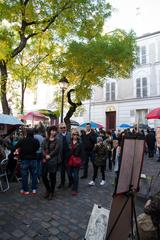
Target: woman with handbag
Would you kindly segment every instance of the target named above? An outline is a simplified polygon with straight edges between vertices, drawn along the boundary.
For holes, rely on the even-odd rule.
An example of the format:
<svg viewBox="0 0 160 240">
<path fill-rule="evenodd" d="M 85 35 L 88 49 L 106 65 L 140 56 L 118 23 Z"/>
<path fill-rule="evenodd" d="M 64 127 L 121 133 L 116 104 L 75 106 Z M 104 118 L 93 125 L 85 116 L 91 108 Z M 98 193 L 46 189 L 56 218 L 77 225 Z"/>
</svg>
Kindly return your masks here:
<svg viewBox="0 0 160 240">
<path fill-rule="evenodd" d="M 70 150 L 70 156 L 68 162 L 69 169 L 71 177 L 72 191 L 72 196 L 77 196 L 78 192 L 79 178 L 79 171 L 81 164 L 82 147 L 82 143 L 81 145 L 79 137 L 79 131 L 78 133 L 77 129 L 72 129 L 71 139 Z"/>
<path fill-rule="evenodd" d="M 49 128 L 48 132 L 48 136 L 44 141 L 42 146 L 43 152 L 43 158 L 44 156 L 42 163 L 42 178 L 46 189 L 46 193 L 44 197 L 48 199 L 49 200 L 51 200 L 53 197 L 54 192 L 56 183 L 56 176 L 58 165 L 59 156 L 60 152 L 60 144 L 58 138 L 56 137 L 57 135 L 57 127 L 55 126 L 53 126 Z"/>
</svg>

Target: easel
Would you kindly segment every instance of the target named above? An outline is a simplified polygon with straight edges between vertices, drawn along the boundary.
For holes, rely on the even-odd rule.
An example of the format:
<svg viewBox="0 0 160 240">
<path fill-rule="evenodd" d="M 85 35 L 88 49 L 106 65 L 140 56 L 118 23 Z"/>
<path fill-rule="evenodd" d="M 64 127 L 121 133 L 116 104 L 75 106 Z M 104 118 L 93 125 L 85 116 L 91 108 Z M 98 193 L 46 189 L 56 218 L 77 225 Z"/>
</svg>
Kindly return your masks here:
<svg viewBox="0 0 160 240">
<path fill-rule="evenodd" d="M 127 240 L 130 235 L 131 239 L 134 240 L 134 221 L 135 219 L 135 224 L 137 235 L 137 239 L 140 240 L 138 228 L 135 205 L 135 195 L 137 191 L 138 193 L 139 187 L 139 183 L 143 160 L 144 154 L 144 140 L 140 139 L 133 137 L 135 138 L 125 139 L 124 144 L 121 165 L 118 180 L 114 194 L 109 220 L 107 233 L 106 240 Z M 128 234 L 131 232 L 132 235 Z"/>
<path fill-rule="evenodd" d="M 106 240 L 109 240 L 112 233 L 115 229 L 116 225 L 118 222 L 125 208 L 129 202 L 130 200 L 130 207 L 131 215 L 130 219 L 131 231 L 131 236 L 130 236 L 132 240 L 134 239 L 134 221 L 135 219 L 135 223 L 137 235 L 137 240 L 140 240 L 138 229 L 137 218 L 136 213 L 135 204 L 134 200 L 135 196 L 134 192 L 131 190 L 127 193 L 125 193 L 126 199 L 116 219 L 112 227 L 107 235 Z"/>
</svg>

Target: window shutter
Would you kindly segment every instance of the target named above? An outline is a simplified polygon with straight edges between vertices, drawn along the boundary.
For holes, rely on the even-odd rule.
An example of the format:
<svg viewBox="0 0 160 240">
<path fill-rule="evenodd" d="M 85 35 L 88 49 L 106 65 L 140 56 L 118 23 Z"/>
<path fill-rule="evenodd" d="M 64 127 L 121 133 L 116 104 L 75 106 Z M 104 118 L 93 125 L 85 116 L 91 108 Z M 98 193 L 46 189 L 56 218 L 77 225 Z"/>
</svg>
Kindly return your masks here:
<svg viewBox="0 0 160 240">
<path fill-rule="evenodd" d="M 110 83 L 106 83 L 106 101 L 110 101 Z"/>
<path fill-rule="evenodd" d="M 143 97 L 147 97 L 147 78 L 145 77 L 143 78 L 142 79 L 142 95 Z"/>
<path fill-rule="evenodd" d="M 141 97 L 141 83 L 140 78 L 137 78 L 136 81 L 136 97 L 139 98 Z"/>
</svg>

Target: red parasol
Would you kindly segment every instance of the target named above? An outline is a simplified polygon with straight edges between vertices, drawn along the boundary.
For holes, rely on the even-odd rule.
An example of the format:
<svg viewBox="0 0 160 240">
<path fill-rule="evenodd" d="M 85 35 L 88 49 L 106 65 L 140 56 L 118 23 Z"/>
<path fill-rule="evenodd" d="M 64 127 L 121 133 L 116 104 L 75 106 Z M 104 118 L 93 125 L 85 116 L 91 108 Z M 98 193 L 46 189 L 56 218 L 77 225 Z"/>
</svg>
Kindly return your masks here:
<svg viewBox="0 0 160 240">
<path fill-rule="evenodd" d="M 146 118 L 149 119 L 160 119 L 160 108 L 156 108 L 154 109 L 146 115 Z"/>
<path fill-rule="evenodd" d="M 22 115 L 21 118 L 23 120 L 40 121 L 43 121 L 48 119 L 49 118 L 44 115 L 38 112 L 30 112 L 25 115 Z"/>
</svg>

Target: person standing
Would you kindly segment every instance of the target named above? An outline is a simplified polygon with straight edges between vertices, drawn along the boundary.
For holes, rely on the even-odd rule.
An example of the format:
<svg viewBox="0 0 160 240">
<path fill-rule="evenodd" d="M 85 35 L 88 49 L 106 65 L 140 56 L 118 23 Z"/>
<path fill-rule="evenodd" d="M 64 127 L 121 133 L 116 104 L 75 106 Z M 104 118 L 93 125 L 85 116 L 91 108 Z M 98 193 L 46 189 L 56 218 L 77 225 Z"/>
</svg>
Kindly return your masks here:
<svg viewBox="0 0 160 240">
<path fill-rule="evenodd" d="M 156 145 L 158 149 L 158 157 L 157 161 L 160 162 L 160 127 L 158 127 L 156 131 Z"/>
<path fill-rule="evenodd" d="M 68 182 L 68 187 L 71 187 L 71 178 L 69 170 L 67 164 L 68 159 L 70 151 L 70 149 L 69 147 L 71 143 L 71 136 L 70 132 L 67 131 L 66 125 L 65 123 L 61 123 L 59 127 L 60 131 L 60 134 L 59 132 L 58 137 L 60 141 L 60 146 L 61 164 L 60 168 L 61 178 L 61 182 L 58 187 L 60 190 L 60 188 L 64 188 L 65 184 L 66 177 L 65 174 L 67 172 L 68 179 L 69 183 Z"/>
<path fill-rule="evenodd" d="M 87 178 L 88 176 L 88 167 L 89 159 L 92 163 L 93 167 L 94 170 L 94 156 L 93 149 L 97 139 L 97 137 L 94 131 L 92 131 L 91 126 L 90 122 L 89 124 L 88 122 L 86 125 L 86 130 L 85 134 L 82 135 L 81 138 L 84 148 L 84 157 L 83 172 L 83 176 L 82 174 L 81 179 Z"/>
<path fill-rule="evenodd" d="M 155 144 L 156 140 L 154 132 L 148 129 L 147 130 L 147 134 L 145 138 L 146 143 L 147 143 L 148 150 L 148 154 L 149 158 L 153 158 L 154 156 L 155 148 Z"/>
<path fill-rule="evenodd" d="M 43 153 L 42 174 L 42 178 L 44 185 L 46 189 L 46 192 L 44 197 L 50 200 L 52 199 L 54 194 L 56 182 L 56 175 L 58 167 L 59 158 L 60 150 L 60 143 L 57 137 L 57 127 L 55 126 L 53 126 L 49 128 L 48 133 L 48 137 L 44 140 L 42 148 Z"/>
<path fill-rule="evenodd" d="M 112 154 L 113 140 L 112 136 L 110 131 L 107 131 L 106 135 L 106 139 L 105 139 L 104 143 L 107 149 L 107 156 L 106 154 L 108 161 L 108 167 L 111 172 L 112 168 L 112 161 L 111 156 Z"/>
<path fill-rule="evenodd" d="M 101 137 L 97 137 L 97 144 L 95 145 L 93 150 L 95 154 L 95 161 L 94 168 L 94 172 L 93 176 L 92 181 L 89 182 L 90 187 L 95 185 L 95 180 L 97 177 L 99 167 L 101 169 L 102 177 L 102 181 L 100 183 L 101 187 L 102 186 L 106 183 L 105 180 L 105 176 L 106 160 L 106 152 L 107 150 L 104 144 L 103 143 L 103 138 Z"/>
<path fill-rule="evenodd" d="M 25 135 L 27 136 L 22 139 L 15 145 L 14 150 L 19 149 L 21 162 L 20 165 L 21 169 L 22 181 L 22 185 L 21 194 L 24 195 L 29 195 L 28 178 L 29 171 L 32 179 L 32 194 L 36 194 L 37 188 L 37 157 L 36 153 L 40 146 L 38 140 L 36 139 L 34 139 L 34 133 L 33 129 L 27 129 L 26 132 L 27 134 Z"/>
<path fill-rule="evenodd" d="M 43 157 L 42 150 L 42 144 L 44 140 L 44 138 L 41 133 L 40 131 L 41 130 L 36 128 L 34 132 L 34 138 L 38 140 L 40 145 L 40 146 L 37 152 L 37 176 L 39 181 L 42 173 L 42 161 Z"/>
<path fill-rule="evenodd" d="M 72 195 L 75 196 L 78 194 L 79 176 L 79 171 L 82 161 L 81 163 L 82 149 L 82 144 L 80 142 L 79 135 L 79 131 L 78 133 L 77 129 L 72 129 L 71 139 L 70 150 L 70 156 L 68 162 L 71 179 L 72 189 Z"/>
</svg>

